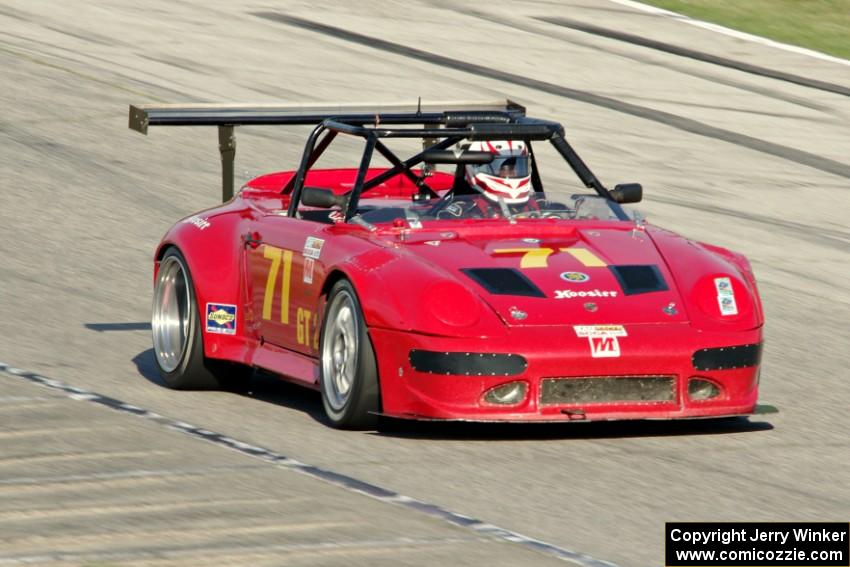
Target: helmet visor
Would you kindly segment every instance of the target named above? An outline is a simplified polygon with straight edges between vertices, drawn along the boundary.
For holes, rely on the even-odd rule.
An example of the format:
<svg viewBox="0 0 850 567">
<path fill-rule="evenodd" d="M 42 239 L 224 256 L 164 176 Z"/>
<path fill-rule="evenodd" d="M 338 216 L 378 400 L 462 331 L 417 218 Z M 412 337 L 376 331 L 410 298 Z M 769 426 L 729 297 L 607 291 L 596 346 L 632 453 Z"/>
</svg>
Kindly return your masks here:
<svg viewBox="0 0 850 567">
<path fill-rule="evenodd" d="M 496 156 L 490 164 L 485 164 L 474 166 L 474 174 L 484 174 L 497 177 L 506 178 L 521 178 L 530 176 L 529 161 L 527 156 Z"/>
</svg>

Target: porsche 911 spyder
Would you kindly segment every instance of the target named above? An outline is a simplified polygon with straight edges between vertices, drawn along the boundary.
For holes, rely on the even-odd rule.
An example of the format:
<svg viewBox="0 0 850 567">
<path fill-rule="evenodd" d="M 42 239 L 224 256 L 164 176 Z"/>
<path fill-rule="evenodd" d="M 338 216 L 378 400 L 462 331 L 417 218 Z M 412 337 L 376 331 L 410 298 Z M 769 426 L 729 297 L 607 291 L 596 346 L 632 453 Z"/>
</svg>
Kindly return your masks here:
<svg viewBox="0 0 850 567">
<path fill-rule="evenodd" d="M 559 122 L 528 117 L 524 107 L 509 100 L 492 103 L 450 103 L 399 105 L 222 106 L 204 105 L 130 106 L 130 127 L 145 134 L 151 125 L 218 126 L 223 171 L 223 204 L 180 220 L 168 231 L 155 251 L 152 332 L 156 363 L 166 385 L 177 390 L 244 387 L 256 367 L 320 391 L 329 423 L 340 428 L 372 428 L 380 415 L 411 419 L 485 421 L 578 421 L 749 415 L 756 407 L 764 320 L 753 271 L 743 255 L 654 227 L 623 204 L 640 202 L 643 187 L 634 182 L 607 189 L 568 143 Z M 313 125 L 302 153 L 290 169 L 259 176 L 232 194 L 236 127 L 255 125 Z M 314 167 L 332 143 L 345 137 L 362 149 L 346 168 Z M 564 166 L 560 171 L 542 170 L 546 150 Z"/>
</svg>

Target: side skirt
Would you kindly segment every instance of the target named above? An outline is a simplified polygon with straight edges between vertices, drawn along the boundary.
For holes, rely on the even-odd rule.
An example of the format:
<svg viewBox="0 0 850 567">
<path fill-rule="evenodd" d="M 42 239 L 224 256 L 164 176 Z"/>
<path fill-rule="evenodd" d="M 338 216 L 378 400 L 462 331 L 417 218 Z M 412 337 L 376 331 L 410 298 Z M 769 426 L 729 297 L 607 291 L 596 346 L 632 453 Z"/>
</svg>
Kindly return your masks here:
<svg viewBox="0 0 850 567">
<path fill-rule="evenodd" d="M 256 347 L 251 361 L 252 365 L 277 374 L 283 379 L 301 384 L 317 390 L 319 386 L 319 361 L 312 357 L 266 343 Z"/>
</svg>

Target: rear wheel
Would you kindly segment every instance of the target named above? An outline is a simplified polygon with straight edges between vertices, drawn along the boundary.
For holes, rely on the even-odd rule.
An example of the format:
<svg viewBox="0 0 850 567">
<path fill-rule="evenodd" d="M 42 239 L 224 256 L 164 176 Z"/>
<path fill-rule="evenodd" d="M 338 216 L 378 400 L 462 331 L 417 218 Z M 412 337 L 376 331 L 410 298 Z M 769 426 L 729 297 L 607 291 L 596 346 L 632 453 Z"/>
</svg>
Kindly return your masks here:
<svg viewBox="0 0 850 567">
<path fill-rule="evenodd" d="M 358 298 L 352 285 L 346 280 L 341 280 L 332 287 L 324 317 L 320 341 L 321 365 L 320 379 L 323 404 L 326 414 L 334 427 L 349 429 L 364 429 L 374 427 L 377 423 L 377 414 L 380 410 L 380 395 L 375 356 L 364 322 Z"/>
<path fill-rule="evenodd" d="M 155 282 L 151 324 L 155 357 L 160 375 L 167 386 L 174 389 L 246 389 L 252 373 L 252 368 L 233 363 L 205 359 L 200 314 L 189 269 L 182 254 L 175 248 L 170 248 L 162 258 Z"/>
</svg>

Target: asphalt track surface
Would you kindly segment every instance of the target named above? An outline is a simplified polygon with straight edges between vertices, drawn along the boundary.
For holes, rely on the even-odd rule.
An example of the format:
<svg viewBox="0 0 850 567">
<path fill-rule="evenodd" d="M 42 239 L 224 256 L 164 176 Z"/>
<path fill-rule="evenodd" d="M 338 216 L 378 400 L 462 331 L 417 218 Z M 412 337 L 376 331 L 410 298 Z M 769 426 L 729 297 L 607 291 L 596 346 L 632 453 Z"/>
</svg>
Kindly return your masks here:
<svg viewBox="0 0 850 567">
<path fill-rule="evenodd" d="M 39 3 L 11 0 L 0 5 L 0 315 L 0 565 L 278 565 L 519 565 L 661 565 L 664 521 L 849 519 L 850 271 L 850 111 L 848 67 L 747 42 L 604 1 L 488 3 L 488 11 L 458 10 L 453 2 L 366 2 L 311 8 L 309 2 L 111 2 Z M 641 423 L 541 426 L 394 424 L 382 432 L 337 432 L 324 424 L 318 395 L 259 375 L 250 394 L 169 392 L 156 377 L 146 322 L 150 313 L 152 248 L 177 218 L 216 204 L 221 189 L 215 129 L 152 129 L 146 138 L 127 129 L 127 104 L 151 102 L 363 102 L 494 98 L 507 95 L 527 105 L 530 114 L 561 119 L 574 146 L 604 183 L 642 181 L 647 199 L 639 207 L 655 224 L 748 254 L 759 281 L 768 320 L 760 398 L 781 408 L 779 414 L 729 422 Z M 237 177 L 295 166 L 307 128 L 239 128 Z M 662 51 L 634 36 L 680 49 Z M 782 80 L 781 73 L 808 80 L 805 85 Z M 746 73 L 747 68 L 774 70 L 775 75 Z M 684 50 L 706 54 L 703 60 L 680 55 Z"/>
</svg>

